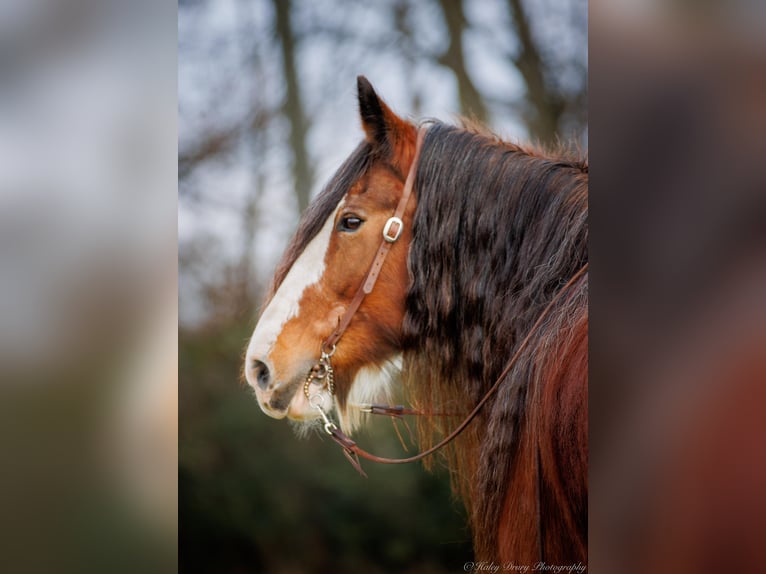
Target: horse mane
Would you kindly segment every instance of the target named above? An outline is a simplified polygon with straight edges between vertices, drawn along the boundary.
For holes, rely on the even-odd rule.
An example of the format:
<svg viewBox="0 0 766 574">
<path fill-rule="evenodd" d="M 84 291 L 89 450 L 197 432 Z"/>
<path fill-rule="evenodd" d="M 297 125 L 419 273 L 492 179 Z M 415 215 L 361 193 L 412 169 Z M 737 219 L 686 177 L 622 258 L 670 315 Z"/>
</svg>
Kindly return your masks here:
<svg viewBox="0 0 766 574">
<path fill-rule="evenodd" d="M 587 160 L 510 144 L 477 129 L 433 123 L 424 140 L 415 186 L 417 203 L 408 263 L 411 278 L 403 327 L 403 379 L 412 403 L 423 409 L 466 413 L 477 403 L 501 373 L 517 346 L 554 295 L 587 261 Z M 544 386 L 552 372 L 564 377 L 565 360 L 587 337 L 587 278 L 577 284 L 574 295 L 562 299 L 527 347 L 492 400 L 469 427 L 446 451 L 454 489 L 466 503 L 474 532 L 477 558 L 497 559 L 497 534 L 514 466 L 536 470 L 541 458 L 556 465 L 561 454 L 542 450 L 537 461 L 517 461 L 523 442 L 544 440 L 541 401 L 554 401 Z M 418 421 L 421 448 L 429 447 L 461 421 L 460 417 L 423 417 Z M 562 441 L 581 445 L 586 437 L 561 437 Z M 573 514 L 564 520 L 571 526 L 577 519 Z M 562 488 L 551 496 L 568 496 Z"/>
</svg>

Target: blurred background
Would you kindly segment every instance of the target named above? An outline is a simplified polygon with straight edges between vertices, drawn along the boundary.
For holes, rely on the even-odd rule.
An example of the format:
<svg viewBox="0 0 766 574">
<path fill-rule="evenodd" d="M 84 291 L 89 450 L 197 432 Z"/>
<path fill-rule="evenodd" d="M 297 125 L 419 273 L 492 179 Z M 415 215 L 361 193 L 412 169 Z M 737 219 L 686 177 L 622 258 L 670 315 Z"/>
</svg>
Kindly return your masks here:
<svg viewBox="0 0 766 574">
<path fill-rule="evenodd" d="M 550 141 L 556 132 L 587 149 L 591 160 L 590 568 L 598 572 L 761 572 L 766 561 L 766 458 L 763 454 L 766 393 L 766 226 L 766 107 L 764 3 L 755 1 L 591 2 L 586 55 L 585 5 L 564 1 L 280 2 L 117 0 L 8 0 L 0 3 L 0 572 L 170 572 L 178 570 L 179 521 L 181 569 L 188 572 L 461 571 L 471 551 L 460 506 L 450 497 L 443 472 L 427 473 L 418 466 L 395 469 L 367 466 L 370 479 L 360 479 L 327 440 L 298 440 L 287 425 L 263 416 L 239 380 L 241 351 L 253 327 L 264 285 L 304 206 L 360 138 L 354 93 L 355 74 L 366 74 L 396 111 L 417 116 L 475 115 L 508 139 Z M 391 427 L 383 423 L 359 439 L 383 451 L 398 448 Z M 586 125 L 585 61 L 589 61 L 589 117 Z"/>
<path fill-rule="evenodd" d="M 766 169 L 766 3 L 741 1 L 606 2 L 593 0 L 590 23 L 590 118 L 592 179 L 589 190 L 590 326 L 589 384 L 590 466 L 590 566 L 593 572 L 654 573 L 762 572 L 766 567 L 766 450 L 766 419 L 763 415 L 766 393 Z"/>
<path fill-rule="evenodd" d="M 347 0 L 184 0 L 179 3 L 179 380 L 180 384 L 179 471 L 180 565 L 183 572 L 458 572 L 473 556 L 461 504 L 451 496 L 444 469 L 429 474 L 420 464 L 395 467 L 365 465 L 369 479 L 360 478 L 335 446 L 318 435 L 299 440 L 285 421 L 273 421 L 262 414 L 246 385 L 241 384 L 242 354 L 258 316 L 262 295 L 302 211 L 363 137 L 356 98 L 356 75 L 365 74 L 393 110 L 410 119 L 433 117 L 452 123 L 461 115 L 477 119 L 507 139 L 552 144 L 561 138 L 587 149 L 587 6 L 585 0 L 390 0 L 372 3 Z M 381 421 L 359 439 L 375 450 L 396 453 L 397 439 L 389 421 Z"/>
<path fill-rule="evenodd" d="M 158 1 L 86 0 L 14 0 L 0 2 L 0 572 L 163 572 L 175 567 L 177 514 L 177 315 L 176 72 L 175 3 Z"/>
</svg>

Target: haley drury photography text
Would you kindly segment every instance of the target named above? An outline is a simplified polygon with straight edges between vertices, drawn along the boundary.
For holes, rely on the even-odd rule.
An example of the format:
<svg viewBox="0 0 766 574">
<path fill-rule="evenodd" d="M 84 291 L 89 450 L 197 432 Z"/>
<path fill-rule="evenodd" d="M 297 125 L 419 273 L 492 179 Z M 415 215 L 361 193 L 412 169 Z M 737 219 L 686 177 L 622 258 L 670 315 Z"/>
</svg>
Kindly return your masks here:
<svg viewBox="0 0 766 574">
<path fill-rule="evenodd" d="M 565 572 L 575 572 L 582 574 L 586 571 L 587 566 L 580 563 L 564 565 L 551 564 L 541 561 L 531 564 L 518 564 L 511 562 L 502 563 L 481 561 L 479 562 L 466 562 L 463 568 L 465 572 L 487 572 L 493 574 L 500 572 L 552 572 L 556 573 Z"/>
</svg>

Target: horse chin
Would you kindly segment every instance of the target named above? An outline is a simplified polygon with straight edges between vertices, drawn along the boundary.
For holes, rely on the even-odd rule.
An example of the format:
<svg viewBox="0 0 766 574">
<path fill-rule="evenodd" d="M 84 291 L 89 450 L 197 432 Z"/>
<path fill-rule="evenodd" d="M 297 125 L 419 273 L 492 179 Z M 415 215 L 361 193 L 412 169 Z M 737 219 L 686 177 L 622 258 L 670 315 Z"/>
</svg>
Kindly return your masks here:
<svg viewBox="0 0 766 574">
<path fill-rule="evenodd" d="M 289 411 L 285 410 L 278 410 L 271 407 L 266 403 L 259 401 L 259 405 L 264 414 L 270 417 L 275 419 L 280 420 L 286 417 Z"/>
<path fill-rule="evenodd" d="M 272 418 L 279 420 L 287 418 L 291 421 L 300 422 L 312 421 L 321 417 L 318 411 L 310 406 L 303 393 L 301 392 L 295 394 L 287 408 L 281 409 L 273 407 L 270 403 L 260 403 L 261 409 L 264 413 Z"/>
<path fill-rule="evenodd" d="M 294 395 L 290 403 L 286 414 L 289 419 L 298 422 L 315 420 L 321 417 L 318 409 L 311 406 L 308 399 L 302 389 Z M 321 407 L 326 413 L 333 409 L 333 401 L 332 396 L 325 391 L 322 391 L 312 396 L 312 401 Z M 315 399 L 318 395 L 319 399 Z"/>
<path fill-rule="evenodd" d="M 302 390 L 293 397 L 287 412 L 287 419 L 296 435 L 300 438 L 307 438 L 317 432 L 323 432 L 323 426 L 325 422 L 317 408 L 312 407 Z M 333 409 L 334 403 L 334 398 L 325 390 L 323 390 L 312 396 L 312 402 L 321 406 L 327 414 Z M 314 398 L 316 396 L 321 397 L 321 400 Z"/>
</svg>

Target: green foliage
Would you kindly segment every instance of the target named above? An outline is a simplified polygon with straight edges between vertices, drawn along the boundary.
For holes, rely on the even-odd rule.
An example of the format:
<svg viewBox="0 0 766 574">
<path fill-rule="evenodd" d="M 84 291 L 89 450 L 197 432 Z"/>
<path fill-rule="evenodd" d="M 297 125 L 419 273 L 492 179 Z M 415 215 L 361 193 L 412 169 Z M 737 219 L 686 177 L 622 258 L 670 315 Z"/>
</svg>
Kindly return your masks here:
<svg viewBox="0 0 766 574">
<path fill-rule="evenodd" d="M 299 440 L 285 421 L 275 421 L 262 414 L 249 389 L 240 379 L 242 351 L 250 333 L 247 325 L 227 325 L 208 332 L 181 333 L 179 352 L 179 476 L 180 572 L 277 572 L 457 572 L 471 559 L 470 536 L 461 504 L 451 497 L 446 473 L 427 473 L 420 464 L 387 466 L 366 464 L 367 479 L 358 476 L 335 444 L 317 434 Z M 385 419 L 358 438 L 360 442 L 384 453 L 396 450 L 397 438 Z"/>
</svg>

